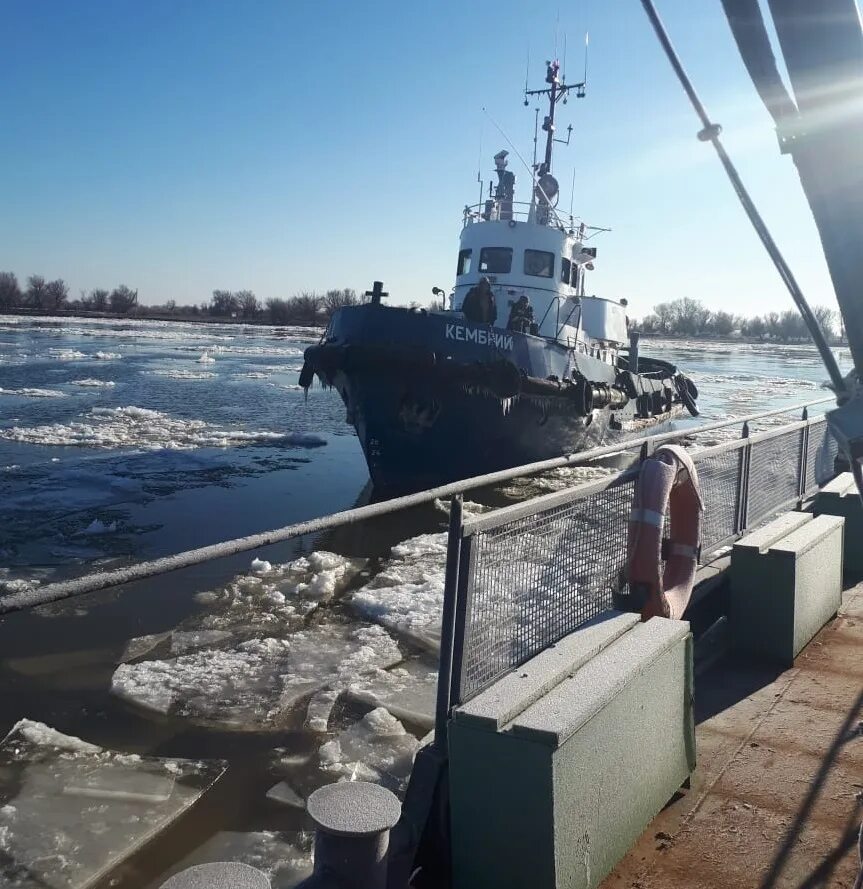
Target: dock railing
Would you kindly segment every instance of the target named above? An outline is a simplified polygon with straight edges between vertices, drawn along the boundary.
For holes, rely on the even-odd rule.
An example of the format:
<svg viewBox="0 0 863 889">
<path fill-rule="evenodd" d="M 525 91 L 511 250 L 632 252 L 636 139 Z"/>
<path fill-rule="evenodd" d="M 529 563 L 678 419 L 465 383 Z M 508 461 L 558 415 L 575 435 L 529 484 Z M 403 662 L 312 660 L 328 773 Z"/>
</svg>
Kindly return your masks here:
<svg viewBox="0 0 863 889">
<path fill-rule="evenodd" d="M 445 719 L 452 707 L 465 702 L 504 675 L 615 604 L 626 592 L 625 567 L 628 519 L 638 472 L 638 464 L 615 475 L 463 520 L 459 509 L 450 527 L 446 581 L 437 731 L 440 740 L 446 733 Z M 750 424 L 744 422 L 740 439 L 692 451 L 705 504 L 700 561 L 705 564 L 744 533 L 787 508 L 798 505 L 832 477 L 838 449 L 823 417 L 810 419 L 805 409 L 802 420 L 750 435 Z M 662 436 L 643 443 L 642 460 L 661 442 Z"/>
<path fill-rule="evenodd" d="M 770 454 L 762 456 L 759 443 L 768 435 L 774 447 L 791 448 L 794 442 L 786 437 L 797 435 L 797 459 L 803 461 L 803 469 L 798 466 L 794 480 L 804 494 L 816 483 L 819 448 L 818 438 L 826 436 L 826 421 L 805 419 L 793 426 L 749 438 L 747 424 L 834 402 L 832 396 L 800 404 L 727 420 L 712 422 L 659 434 L 646 435 L 585 451 L 474 477 L 373 504 L 135 564 L 27 589 L 0 596 L 0 615 L 18 611 L 122 585 L 297 538 L 373 519 L 440 499 L 454 499 L 467 492 L 559 468 L 582 465 L 610 455 L 654 448 L 662 442 L 691 438 L 742 424 L 745 439 L 698 452 L 704 487 L 709 493 L 715 488 L 726 495 L 733 484 L 748 496 L 737 495 L 733 528 L 728 521 L 729 503 L 708 493 L 716 514 L 707 519 L 705 552 L 757 522 L 756 514 L 794 502 L 789 492 L 791 476 L 784 465 L 776 469 L 777 480 L 782 482 L 777 496 L 761 490 L 749 500 L 749 476 L 756 453 L 755 472 L 770 462 Z M 582 486 L 550 496 L 574 503 L 593 494 L 592 486 Z M 508 509 L 532 514 L 544 508 L 545 499 L 539 498 Z M 599 483 L 602 489 L 610 491 L 628 483 L 626 474 Z M 491 513 L 505 523 L 507 513 Z M 475 526 L 466 523 L 458 534 Z M 752 517 L 746 513 L 753 506 Z M 801 447 L 806 455 L 799 457 Z"/>
</svg>

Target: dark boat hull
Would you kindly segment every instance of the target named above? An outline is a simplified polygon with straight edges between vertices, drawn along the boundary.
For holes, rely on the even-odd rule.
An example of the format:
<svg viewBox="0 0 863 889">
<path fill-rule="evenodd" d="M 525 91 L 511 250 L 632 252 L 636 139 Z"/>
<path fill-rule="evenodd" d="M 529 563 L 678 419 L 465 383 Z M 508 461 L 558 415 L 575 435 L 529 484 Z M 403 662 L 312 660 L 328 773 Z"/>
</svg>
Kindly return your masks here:
<svg viewBox="0 0 863 889">
<path fill-rule="evenodd" d="M 619 372 L 608 363 L 573 352 L 541 338 L 465 324 L 462 319 L 377 306 L 364 306 L 337 312 L 321 347 L 308 350 L 303 385 L 308 385 L 312 373 L 337 390 L 346 406 L 346 420 L 356 428 L 375 488 L 398 492 L 423 489 L 452 481 L 565 455 L 633 434 L 633 427 L 668 423 L 677 411 L 672 403 L 655 417 L 639 418 L 639 399 L 627 399 L 615 389 L 623 404 L 585 408 L 581 391 L 569 385 L 569 396 L 542 393 L 550 380 L 588 379 L 607 394 L 617 382 Z"/>
</svg>

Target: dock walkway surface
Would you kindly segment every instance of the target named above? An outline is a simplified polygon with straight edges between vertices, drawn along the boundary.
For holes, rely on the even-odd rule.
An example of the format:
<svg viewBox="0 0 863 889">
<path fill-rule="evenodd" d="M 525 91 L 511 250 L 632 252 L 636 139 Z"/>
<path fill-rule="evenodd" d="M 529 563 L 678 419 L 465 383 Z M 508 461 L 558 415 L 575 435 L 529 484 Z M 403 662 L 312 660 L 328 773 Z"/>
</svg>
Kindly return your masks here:
<svg viewBox="0 0 863 889">
<path fill-rule="evenodd" d="M 783 671 L 727 656 L 695 680 L 698 764 L 689 789 L 683 791 L 662 811 L 602 885 L 602 889 L 804 889 L 853 887 L 858 870 L 857 839 L 863 808 L 860 803 L 863 780 L 863 583 L 846 590 L 838 617 L 825 626 L 798 657 L 793 668 Z"/>
</svg>

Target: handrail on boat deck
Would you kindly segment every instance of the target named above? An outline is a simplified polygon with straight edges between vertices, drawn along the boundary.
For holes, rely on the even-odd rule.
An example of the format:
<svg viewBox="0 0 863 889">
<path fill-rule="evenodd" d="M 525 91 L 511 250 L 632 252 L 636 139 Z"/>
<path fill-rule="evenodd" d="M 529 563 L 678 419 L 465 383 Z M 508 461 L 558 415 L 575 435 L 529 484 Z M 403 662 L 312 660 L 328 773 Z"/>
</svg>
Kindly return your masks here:
<svg viewBox="0 0 863 889">
<path fill-rule="evenodd" d="M 586 463 L 601 457 L 628 451 L 646 444 L 652 445 L 806 409 L 835 400 L 832 396 L 767 411 L 668 432 L 631 438 L 585 451 L 481 475 L 368 505 L 339 512 L 283 527 L 214 544 L 108 571 L 100 572 L 13 593 L 0 597 L 0 615 L 11 613 L 81 595 L 95 592 L 275 544 L 306 535 L 320 532 L 378 517 L 480 488 L 554 469 Z"/>
</svg>

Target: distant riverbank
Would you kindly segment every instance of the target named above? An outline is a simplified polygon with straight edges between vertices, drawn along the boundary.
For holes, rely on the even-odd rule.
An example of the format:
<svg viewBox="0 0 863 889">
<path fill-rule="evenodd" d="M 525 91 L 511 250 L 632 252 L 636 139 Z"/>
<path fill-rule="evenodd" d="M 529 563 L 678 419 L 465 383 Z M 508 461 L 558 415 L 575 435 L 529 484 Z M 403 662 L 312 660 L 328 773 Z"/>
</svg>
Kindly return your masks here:
<svg viewBox="0 0 863 889">
<path fill-rule="evenodd" d="M 0 311 L 0 318 L 7 316 L 64 318 L 93 320 L 104 319 L 124 321 L 168 321 L 207 324 L 220 324 L 252 325 L 267 327 L 286 326 L 273 323 L 263 318 L 238 318 L 215 316 L 204 314 L 179 311 L 170 312 L 160 311 L 147 312 L 145 307 L 139 307 L 134 313 L 114 313 L 106 311 L 58 310 L 46 310 L 26 308 L 16 308 L 11 311 Z"/>
</svg>

